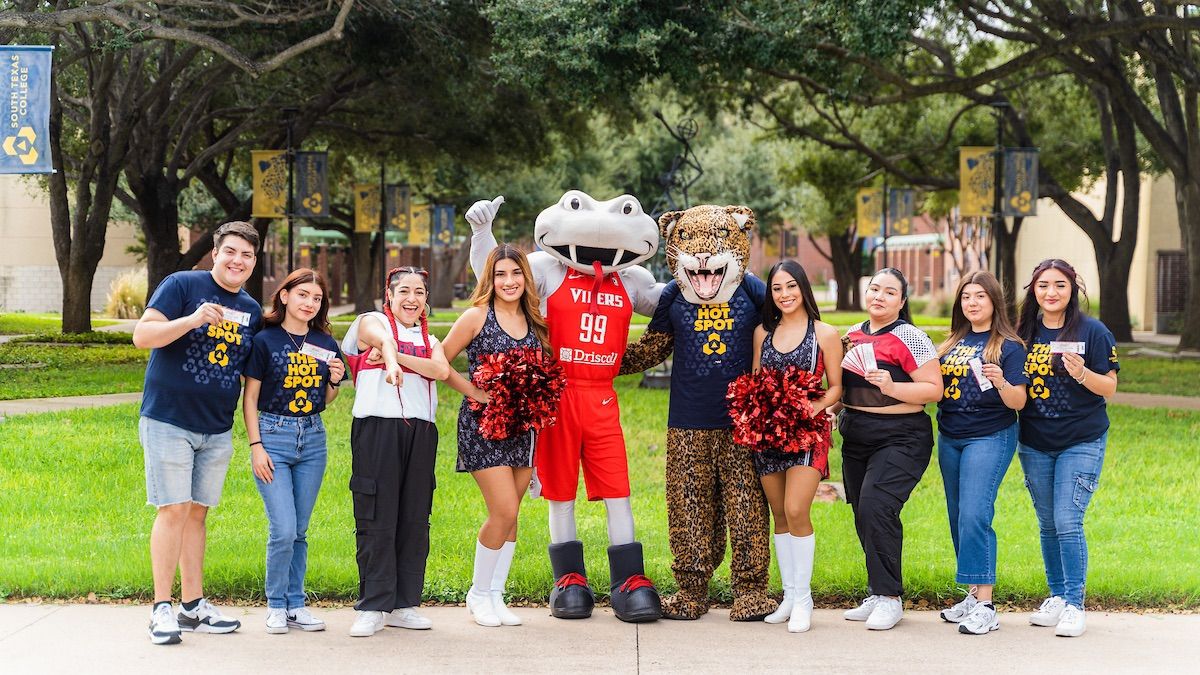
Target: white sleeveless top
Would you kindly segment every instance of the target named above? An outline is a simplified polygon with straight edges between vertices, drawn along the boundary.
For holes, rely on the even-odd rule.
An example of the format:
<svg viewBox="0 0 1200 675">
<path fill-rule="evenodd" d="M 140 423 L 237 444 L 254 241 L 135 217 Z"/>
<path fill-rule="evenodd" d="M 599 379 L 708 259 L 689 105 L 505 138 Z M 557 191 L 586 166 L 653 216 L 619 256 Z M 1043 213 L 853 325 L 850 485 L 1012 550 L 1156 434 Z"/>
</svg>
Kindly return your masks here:
<svg viewBox="0 0 1200 675">
<path fill-rule="evenodd" d="M 437 400 L 437 391 L 435 383 L 415 372 L 407 371 L 403 372 L 403 381 L 398 394 L 396 386 L 385 381 L 386 371 L 380 368 L 362 370 L 355 379 L 355 400 L 352 413 L 355 418 L 373 417 L 422 419 L 433 423 L 435 419 Z M 351 355 L 359 355 L 358 342 L 359 326 L 365 317 L 371 317 L 385 327 L 390 335 L 389 319 L 382 312 L 371 312 L 358 316 L 350 327 L 342 342 L 342 352 Z M 425 349 L 419 324 L 411 329 L 397 324 L 399 343 L 396 347 L 400 353 L 418 354 Z M 440 342 L 431 334 L 429 338 L 430 348 Z"/>
</svg>

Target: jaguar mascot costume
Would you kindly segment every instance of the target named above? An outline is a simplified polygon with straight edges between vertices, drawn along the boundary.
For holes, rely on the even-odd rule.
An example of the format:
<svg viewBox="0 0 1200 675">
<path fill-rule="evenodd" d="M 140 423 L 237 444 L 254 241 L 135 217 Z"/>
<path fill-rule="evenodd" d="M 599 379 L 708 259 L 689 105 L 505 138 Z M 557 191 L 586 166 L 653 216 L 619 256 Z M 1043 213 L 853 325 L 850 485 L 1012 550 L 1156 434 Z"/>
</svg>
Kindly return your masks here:
<svg viewBox="0 0 1200 675">
<path fill-rule="evenodd" d="M 534 239 L 540 250 L 527 256 L 548 326 L 551 351 L 559 359 L 567 379 L 556 422 L 540 433 L 535 454 L 535 475 L 549 504 L 550 537 L 549 554 L 555 580 L 550 597 L 551 614 L 558 618 L 573 619 L 590 617 L 595 597 L 587 581 L 582 543 L 577 537 L 574 508 L 581 464 L 589 500 L 605 501 L 608 522 L 611 605 L 616 616 L 626 622 L 656 621 L 661 615 L 660 597 L 651 581 L 645 576 L 642 545 L 635 540 L 626 453 L 613 384 L 626 346 L 632 312 L 653 315 L 663 286 L 638 264 L 656 254 L 659 239 L 654 220 L 644 213 L 638 200 L 627 194 L 601 203 L 574 189 L 540 213 L 535 222 Z M 471 260 L 477 279 L 484 269 L 488 253 L 497 245 L 490 228 L 504 197 L 474 203 L 465 216 L 472 227 Z"/>
<path fill-rule="evenodd" d="M 770 560 L 768 507 L 747 449 L 734 445 L 725 394 L 730 381 L 751 370 L 754 329 L 760 324 L 766 283 L 746 271 L 749 252 L 749 233 L 756 221 L 749 207 L 705 205 L 663 214 L 657 222 L 666 244 L 667 263 L 674 278 L 663 290 L 654 317 L 641 338 L 627 348 L 620 374 L 642 371 L 659 364 L 674 352 L 668 420 L 665 485 L 672 567 L 680 591 L 663 600 L 663 617 L 689 620 L 699 618 L 709 610 L 708 583 L 724 556 L 727 530 L 732 553 L 730 568 L 733 603 L 729 619 L 736 621 L 760 620 L 778 607 L 767 593 Z"/>
</svg>

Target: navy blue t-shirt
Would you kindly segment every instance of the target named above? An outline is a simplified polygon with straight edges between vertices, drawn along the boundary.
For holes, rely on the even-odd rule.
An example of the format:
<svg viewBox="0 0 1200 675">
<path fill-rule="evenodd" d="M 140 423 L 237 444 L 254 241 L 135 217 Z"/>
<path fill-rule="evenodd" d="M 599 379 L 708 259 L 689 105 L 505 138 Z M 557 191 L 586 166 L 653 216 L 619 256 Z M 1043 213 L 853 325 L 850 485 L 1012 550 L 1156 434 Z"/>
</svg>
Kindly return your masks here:
<svg viewBox="0 0 1200 675">
<path fill-rule="evenodd" d="M 996 387 L 982 392 L 968 362 L 975 357 L 986 363 L 983 355 L 992 331 L 969 332 L 939 360 L 944 388 L 943 396 L 938 405 L 938 428 L 940 433 L 952 438 L 974 438 L 988 435 L 1009 427 L 1017 421 L 1017 412 L 1005 405 Z M 1019 342 L 1005 339 L 1002 346 L 999 365 L 1003 371 L 1004 379 L 1012 385 L 1028 385 L 1028 378 L 1024 370 L 1025 350 Z"/>
<path fill-rule="evenodd" d="M 674 348 L 668 425 L 674 428 L 697 429 L 732 428 L 725 395 L 730 382 L 751 369 L 754 330 L 761 322 L 761 309 L 765 300 L 766 284 L 758 278 L 747 273 L 728 303 L 694 305 L 683 297 L 674 279 L 664 287 L 654 316 L 646 329 L 673 334 Z"/>
<path fill-rule="evenodd" d="M 329 369 L 328 364 L 300 351 L 305 343 L 335 352 L 337 359 L 342 357 L 336 340 L 331 335 L 312 329 L 305 335 L 291 335 L 280 326 L 271 326 L 264 329 L 254 336 L 252 353 L 245 367 L 245 376 L 261 381 L 257 410 L 284 416 L 304 416 L 318 414 L 324 410 L 326 386 L 329 382 Z"/>
<path fill-rule="evenodd" d="M 190 331 L 164 347 L 152 349 L 146 371 L 140 415 L 198 433 L 211 434 L 222 433 L 231 429 L 235 410 L 241 390 L 241 377 L 255 333 L 261 324 L 261 306 L 244 290 L 232 293 L 218 285 L 209 271 L 185 271 L 168 275 L 156 289 L 147 306 L 160 312 L 170 321 L 193 313 L 205 301 L 250 314 L 247 326 L 227 319 L 218 325 L 206 324 Z"/>
<path fill-rule="evenodd" d="M 1074 381 L 1062 364 L 1060 355 L 1050 353 L 1050 342 L 1059 340 L 1062 330 L 1046 328 L 1039 319 L 1039 324 L 1025 361 L 1025 371 L 1030 378 L 1029 401 L 1020 415 L 1020 442 L 1039 450 L 1056 451 L 1099 438 L 1109 427 L 1105 398 L 1097 395 Z M 1093 372 L 1102 374 L 1119 370 L 1116 342 L 1111 332 L 1100 321 L 1084 316 L 1076 336 L 1071 340 L 1086 343 L 1084 358 L 1086 367 Z"/>
</svg>

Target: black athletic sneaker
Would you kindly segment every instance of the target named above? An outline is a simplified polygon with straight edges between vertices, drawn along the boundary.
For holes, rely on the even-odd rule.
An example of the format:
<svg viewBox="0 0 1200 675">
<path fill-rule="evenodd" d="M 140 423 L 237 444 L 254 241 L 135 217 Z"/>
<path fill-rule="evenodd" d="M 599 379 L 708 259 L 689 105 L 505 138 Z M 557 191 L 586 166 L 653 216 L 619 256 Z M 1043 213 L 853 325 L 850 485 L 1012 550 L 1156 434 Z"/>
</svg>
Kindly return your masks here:
<svg viewBox="0 0 1200 675">
<path fill-rule="evenodd" d="M 170 603 L 164 602 L 154 608 L 149 626 L 149 635 L 153 644 L 161 645 L 168 644 L 177 644 L 181 642 L 180 627 L 172 612 L 172 607 Z"/>
<path fill-rule="evenodd" d="M 183 631 L 207 633 L 228 633 L 236 630 L 241 626 L 240 621 L 223 615 L 204 598 L 200 598 L 197 608 L 191 611 L 182 608 L 178 615 L 179 629 Z"/>
</svg>

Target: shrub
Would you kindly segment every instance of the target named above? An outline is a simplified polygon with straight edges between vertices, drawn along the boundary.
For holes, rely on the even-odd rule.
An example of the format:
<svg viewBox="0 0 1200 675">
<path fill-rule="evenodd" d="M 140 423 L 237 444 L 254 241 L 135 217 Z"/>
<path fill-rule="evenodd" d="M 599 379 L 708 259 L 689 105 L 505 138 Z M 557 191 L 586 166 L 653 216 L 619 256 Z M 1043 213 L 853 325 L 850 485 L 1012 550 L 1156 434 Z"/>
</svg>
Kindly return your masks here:
<svg viewBox="0 0 1200 675">
<path fill-rule="evenodd" d="M 126 271 L 115 278 L 110 286 L 105 309 L 107 315 L 114 318 L 123 319 L 136 319 L 140 317 L 145 309 L 147 290 L 147 267 L 141 266 Z"/>
<path fill-rule="evenodd" d="M 44 332 L 17 338 L 9 341 L 13 343 L 40 343 L 63 344 L 115 344 L 132 345 L 132 334 L 127 332 L 101 332 L 93 331 L 84 333 Z"/>
</svg>

